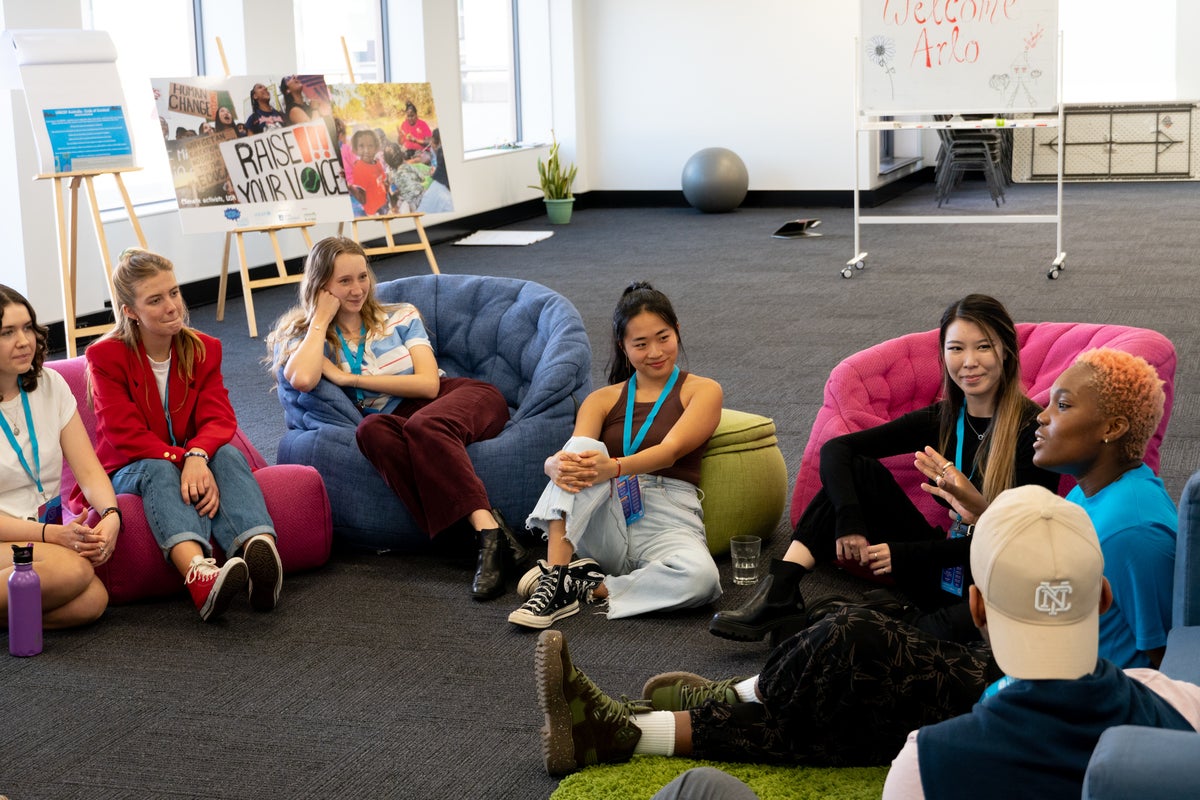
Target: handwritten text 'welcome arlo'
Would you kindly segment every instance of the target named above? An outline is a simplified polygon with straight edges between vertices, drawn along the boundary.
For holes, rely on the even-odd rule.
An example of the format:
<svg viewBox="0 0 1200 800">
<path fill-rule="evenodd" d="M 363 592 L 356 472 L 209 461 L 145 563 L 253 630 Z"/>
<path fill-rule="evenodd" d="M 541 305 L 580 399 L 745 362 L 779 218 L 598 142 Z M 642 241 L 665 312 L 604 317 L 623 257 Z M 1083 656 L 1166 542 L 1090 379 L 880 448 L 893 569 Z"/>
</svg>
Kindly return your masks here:
<svg viewBox="0 0 1200 800">
<path fill-rule="evenodd" d="M 976 38 L 969 38 L 972 28 L 1008 24 L 1015 20 L 1014 9 L 1019 0 L 884 0 L 882 7 L 884 25 L 917 30 L 909 65 L 916 67 L 932 68 L 958 63 L 976 63 L 980 58 L 980 41 Z M 901 34 L 897 33 L 897 39 L 902 40 Z"/>
</svg>

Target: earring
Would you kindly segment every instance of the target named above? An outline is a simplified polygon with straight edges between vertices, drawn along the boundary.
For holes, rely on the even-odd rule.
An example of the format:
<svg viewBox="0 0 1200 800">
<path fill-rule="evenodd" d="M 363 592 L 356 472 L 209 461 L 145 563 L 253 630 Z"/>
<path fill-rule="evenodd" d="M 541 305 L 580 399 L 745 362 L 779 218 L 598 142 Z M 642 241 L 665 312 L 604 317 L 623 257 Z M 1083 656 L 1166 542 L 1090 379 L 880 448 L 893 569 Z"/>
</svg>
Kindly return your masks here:
<svg viewBox="0 0 1200 800">
<path fill-rule="evenodd" d="M 1107 445 L 1109 442 L 1108 438 L 1104 438 L 1103 441 L 1103 443 Z"/>
</svg>

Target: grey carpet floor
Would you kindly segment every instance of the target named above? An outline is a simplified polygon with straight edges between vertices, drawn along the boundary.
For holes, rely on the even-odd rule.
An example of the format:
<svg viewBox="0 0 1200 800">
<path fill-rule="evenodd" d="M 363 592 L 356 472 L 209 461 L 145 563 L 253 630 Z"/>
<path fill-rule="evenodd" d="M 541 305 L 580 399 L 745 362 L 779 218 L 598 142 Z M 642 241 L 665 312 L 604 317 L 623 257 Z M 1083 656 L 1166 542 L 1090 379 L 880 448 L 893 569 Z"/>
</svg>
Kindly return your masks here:
<svg viewBox="0 0 1200 800">
<path fill-rule="evenodd" d="M 0 658 L 0 792 L 14 798 L 547 798 L 557 784 L 542 771 L 532 670 L 533 635 L 507 625 L 515 594 L 482 605 L 468 599 L 471 563 L 441 553 L 407 556 L 338 552 L 326 568 L 287 579 L 279 609 L 265 616 L 237 606 L 218 624 L 202 625 L 185 597 L 111 608 L 99 623 L 82 630 L 47 634 L 45 653 L 33 659 Z M 436 247 L 441 270 L 534 279 L 572 299 L 584 318 L 595 353 L 594 380 L 603 381 L 611 308 L 629 280 L 646 278 L 671 296 L 680 315 L 688 368 L 722 382 L 727 406 L 773 417 L 793 480 L 829 371 L 844 356 L 892 336 L 933 327 L 944 305 L 972 290 L 1001 297 L 1018 321 L 1099 321 L 1156 328 L 1173 340 L 1179 354 L 1174 413 L 1163 449 L 1161 473 L 1174 497 L 1200 462 L 1196 317 L 1200 200 L 1197 183 L 1067 186 L 1065 234 L 1068 268 L 1057 282 L 1044 277 L 1056 247 L 1053 225 L 870 225 L 861 232 L 868 267 L 847 281 L 837 273 L 854 252 L 853 214 L 842 208 L 755 208 L 714 216 L 683 208 L 581 210 L 549 240 L 527 247 Z M 646 676 L 667 669 L 689 669 L 716 677 L 757 673 L 769 649 L 714 639 L 704 629 L 710 610 L 613 622 L 587 612 L 560 622 L 578 664 L 613 694 L 636 694 Z M 237 299 L 219 324 L 212 305 L 193 308 L 193 324 L 224 339 L 227 383 L 242 425 L 269 461 L 282 432 L 281 412 L 259 360 L 264 346 L 246 335 L 243 303 Z M 990 206 L 982 183 L 967 183 L 939 213 L 929 185 L 866 214 L 983 213 Z M 1011 187 L 1003 213 L 1052 213 L 1053 186 Z M 261 329 L 294 301 L 294 286 L 254 293 Z M 781 241 L 769 235 L 786 220 L 821 217 L 820 238 Z M 377 260 L 381 281 L 427 269 L 420 254 Z M 738 604 L 750 590 L 731 586 L 724 561 L 725 605 Z M 845 580 L 827 573 L 806 592 L 842 588 Z M 780 553 L 788 531 L 783 519 L 769 550 Z M 542 217 L 512 227 L 549 230 Z"/>
</svg>

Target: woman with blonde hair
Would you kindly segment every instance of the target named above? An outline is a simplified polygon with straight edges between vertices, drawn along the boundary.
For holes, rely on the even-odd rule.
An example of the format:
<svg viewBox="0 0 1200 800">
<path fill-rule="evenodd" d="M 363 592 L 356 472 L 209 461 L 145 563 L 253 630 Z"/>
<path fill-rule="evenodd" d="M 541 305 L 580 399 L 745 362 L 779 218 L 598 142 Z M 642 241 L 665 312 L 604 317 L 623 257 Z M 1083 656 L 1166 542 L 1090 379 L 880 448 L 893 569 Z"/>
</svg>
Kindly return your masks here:
<svg viewBox="0 0 1200 800">
<path fill-rule="evenodd" d="M 170 261 L 161 255 L 133 248 L 122 253 L 113 275 L 118 318 L 112 331 L 86 349 L 90 391 L 97 418 L 98 453 L 118 492 L 141 495 L 150 528 L 166 558 L 178 569 L 203 620 L 218 618 L 249 583 L 249 599 L 254 610 L 267 611 L 276 607 L 282 583 L 282 567 L 275 543 L 275 532 L 260 489 L 242 453 L 231 442 L 238 424 L 221 375 L 221 341 L 188 327 L 188 314 Z M 219 568 L 212 554 L 210 536 L 229 557 Z"/>
<path fill-rule="evenodd" d="M 12 572 L 13 551 L 8 547 L 33 543 L 33 567 L 41 582 L 43 627 L 64 628 L 93 622 L 105 611 L 109 595 L 93 569 L 111 558 L 121 529 L 121 519 L 112 485 L 97 459 L 67 383 L 56 371 L 44 369 L 49 332 L 37 322 L 35 310 L 26 298 L 9 287 L 0 284 L 0 425 L 5 441 L 0 441 L 0 543 L 0 581 L 5 581 Z M 82 514 L 72 519 L 63 517 L 60 494 L 63 459 L 73 471 L 86 506 Z M 7 625 L 8 592 L 0 590 L 0 626 Z M 95 508 L 101 516 L 93 528 L 85 524 L 89 508 Z"/>
<path fill-rule="evenodd" d="M 309 253 L 299 291 L 301 304 L 283 315 L 268 338 L 273 370 L 300 392 L 311 392 L 323 378 L 342 388 L 364 415 L 355 433 L 358 447 L 404 504 L 419 527 L 431 538 L 464 521 L 475 531 L 480 552 L 471 593 L 476 600 L 490 600 L 504 593 L 506 576 L 514 561 L 523 560 L 526 550 L 495 509 L 465 450 L 469 444 L 497 436 L 510 418 L 506 399 L 496 387 L 478 380 L 443 376 L 419 310 L 409 302 L 384 307 L 376 296 L 374 275 L 358 242 L 342 237 L 328 237 L 318 242 Z"/>
</svg>

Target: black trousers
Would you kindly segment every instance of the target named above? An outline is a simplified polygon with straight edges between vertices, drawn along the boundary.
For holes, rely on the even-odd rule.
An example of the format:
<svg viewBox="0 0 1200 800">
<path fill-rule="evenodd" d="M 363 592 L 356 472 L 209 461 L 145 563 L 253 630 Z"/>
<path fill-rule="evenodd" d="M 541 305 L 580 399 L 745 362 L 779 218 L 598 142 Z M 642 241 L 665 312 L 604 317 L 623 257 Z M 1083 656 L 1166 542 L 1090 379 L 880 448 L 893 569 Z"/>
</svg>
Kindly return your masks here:
<svg viewBox="0 0 1200 800">
<path fill-rule="evenodd" d="M 895 543 L 924 542 L 946 538 L 946 529 L 931 525 L 898 484 L 890 471 L 874 458 L 855 457 L 852 464 L 854 482 L 866 528 L 865 535 L 872 544 L 883 542 Z M 835 508 L 826 490 L 822 488 L 805 509 L 793 532 L 793 540 L 804 543 L 819 564 L 836 560 L 837 518 Z M 909 560 L 894 568 L 891 581 L 925 613 L 956 603 L 958 598 L 941 590 L 941 566 Z"/>
<path fill-rule="evenodd" d="M 691 711 L 693 752 L 695 758 L 746 762 L 842 766 L 888 765 L 901 748 L 910 731 L 969 711 L 987 686 L 1002 675 L 985 644 L 965 645 L 937 639 L 910 625 L 864 608 L 843 608 L 782 643 L 772 651 L 757 681 L 762 703 L 723 703 L 712 700 Z"/>
</svg>

